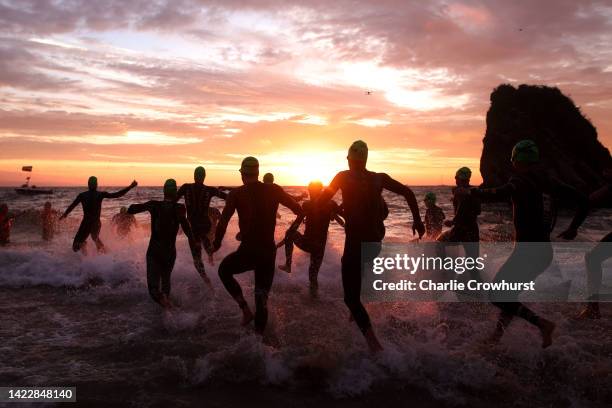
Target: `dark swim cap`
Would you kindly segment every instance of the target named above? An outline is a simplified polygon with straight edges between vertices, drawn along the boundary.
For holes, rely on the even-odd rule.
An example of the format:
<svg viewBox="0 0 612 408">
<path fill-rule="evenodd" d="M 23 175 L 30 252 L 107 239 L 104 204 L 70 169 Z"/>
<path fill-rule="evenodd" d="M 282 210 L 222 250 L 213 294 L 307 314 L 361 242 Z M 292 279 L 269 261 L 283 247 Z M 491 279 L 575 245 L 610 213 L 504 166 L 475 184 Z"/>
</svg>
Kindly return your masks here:
<svg viewBox="0 0 612 408">
<path fill-rule="evenodd" d="M 194 173 L 194 180 L 199 181 L 205 180 L 206 174 L 204 167 L 200 166 L 199 166 L 195 168 Z"/>
<path fill-rule="evenodd" d="M 266 173 L 263 177 L 263 182 L 266 183 L 270 183 L 268 184 L 274 183 L 274 177 L 272 173 Z"/>
<path fill-rule="evenodd" d="M 165 195 L 175 195 L 177 192 L 177 185 L 175 180 L 173 179 L 167 179 L 164 184 L 163 189 Z"/>
<path fill-rule="evenodd" d="M 259 163 L 257 159 L 254 157 L 251 156 L 244 158 L 241 164 L 240 172 L 244 175 L 258 175 L 259 173 Z"/>
<path fill-rule="evenodd" d="M 98 182 L 97 177 L 93 176 L 90 176 L 88 180 L 88 186 L 90 189 L 94 189 L 97 188 Z"/>
<path fill-rule="evenodd" d="M 470 179 L 472 174 L 471 170 L 467 167 L 463 167 L 459 169 L 458 169 L 455 176 L 457 179 L 464 180 L 468 180 Z"/>
<path fill-rule="evenodd" d="M 521 162 L 528 163 L 535 163 L 539 161 L 539 150 L 536 144 L 533 140 L 527 139 L 519 142 L 514 146 L 512 150 L 511 161 Z"/>
<path fill-rule="evenodd" d="M 348 154 L 348 159 L 355 160 L 363 161 L 367 161 L 368 155 L 368 147 L 366 143 L 361 140 L 356 140 L 358 141 L 353 142 L 349 149 Z"/>
<path fill-rule="evenodd" d="M 432 192 L 427 192 L 425 195 L 424 199 L 425 201 L 429 201 L 433 203 L 434 205 L 436 202 L 436 194 Z"/>
</svg>

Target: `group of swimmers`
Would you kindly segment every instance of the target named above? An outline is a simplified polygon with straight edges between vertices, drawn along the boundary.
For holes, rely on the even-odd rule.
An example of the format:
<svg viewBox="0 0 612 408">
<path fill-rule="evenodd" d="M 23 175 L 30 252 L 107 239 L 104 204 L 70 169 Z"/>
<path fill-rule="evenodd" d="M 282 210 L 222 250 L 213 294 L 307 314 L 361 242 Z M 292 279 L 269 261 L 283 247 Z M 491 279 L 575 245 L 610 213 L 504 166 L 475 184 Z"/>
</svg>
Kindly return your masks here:
<svg viewBox="0 0 612 408">
<path fill-rule="evenodd" d="M 239 170 L 243 185 L 237 188 L 211 187 L 204 184 L 205 168 L 196 167 L 193 181 L 178 188 L 175 179 L 167 179 L 163 187 L 163 199 L 132 205 L 120 213 L 124 224 L 133 225 L 128 216 L 149 211 L 151 219 L 151 236 L 146 256 L 148 289 L 152 299 L 165 308 L 174 308 L 170 298 L 171 274 L 176 257 L 176 238 L 180 226 L 187 237 L 196 270 L 206 284 L 211 285 L 202 260 L 202 248 L 210 258 L 222 245 L 228 224 L 234 213 L 238 213 L 238 248 L 223 259 L 218 268 L 219 278 L 242 312 L 242 325 L 248 325 L 252 320 L 258 334 L 264 331 L 268 318 L 267 303 L 274 276 L 277 247 L 285 247 L 285 263 L 278 267 L 290 274 L 294 245 L 310 254 L 309 278 L 311 295 L 317 296 L 317 274 L 323 260 L 330 222 L 335 221 L 344 227 L 346 237 L 341 262 L 341 274 L 345 303 L 372 352 L 382 351 L 367 311 L 361 301 L 362 268 L 361 243 L 368 242 L 380 246 L 385 234 L 384 222 L 389 211 L 382 195 L 383 189 L 404 197 L 412 214 L 412 234 L 438 241 L 441 246 L 462 244 L 468 256 L 478 257 L 480 239 L 477 218 L 481 210 L 480 200 L 484 198 L 506 198 L 512 201 L 515 245 L 513 252 L 494 278 L 494 282 L 522 282 L 536 279 L 552 262 L 550 236 L 554 223 L 549 203 L 560 200 L 576 203 L 576 211 L 571 224 L 559 237 L 569 240 L 576 238 L 578 228 L 587 216 L 590 200 L 571 186 L 550 178 L 538 170 L 539 150 L 532 140 L 524 140 L 514 145 L 511 158 L 514 174 L 505 185 L 495 188 L 478 188 L 470 185 L 471 170 L 464 166 L 456 172 L 453 194 L 454 217 L 447 221 L 432 192 L 425 194 L 425 224 L 421 219 L 416 197 L 411 189 L 387 175 L 367 170 L 368 148 L 365 142 L 358 140 L 350 146 L 347 157 L 349 169 L 338 173 L 326 189 L 318 181 L 308 185 L 309 199 L 302 204 L 273 182 L 272 174 L 265 174 L 263 183 L 259 181 L 259 161 L 253 157 L 245 157 Z M 101 205 L 104 198 L 120 198 L 137 185 L 136 180 L 125 188 L 113 193 L 97 191 L 97 178 L 89 177 L 88 190 L 78 195 L 60 218 L 64 218 L 80 203 L 83 208 L 83 218 L 73 242 L 73 251 L 85 251 L 87 238 L 91 237 L 99 251 L 105 251 L 99 236 Z M 503 300 L 492 299 L 492 303 L 501 311 L 490 342 L 497 343 L 514 317 L 523 318 L 541 330 L 543 348 L 551 345 L 555 323 L 541 317 L 518 301 L 520 291 L 506 293 Z M 600 318 L 597 297 L 601 283 L 601 263 L 612 255 L 605 244 L 600 244 L 586 255 L 590 298 L 579 318 Z M 255 280 L 255 314 L 250 308 L 234 275 L 254 270 Z M 291 210 L 296 217 L 279 244 L 275 244 L 274 235 L 279 203 Z M 591 194 L 591 206 L 609 204 L 612 200 L 612 183 Z M 211 217 L 210 201 L 214 196 L 226 201 L 222 214 Z M 7 218 L 5 208 L 0 206 L 0 239 Z M 527 267 L 516 268 L 517 261 L 527 256 L 532 260 Z M 341 206 L 332 199 L 339 189 L 342 196 Z M 534 251 L 529 242 L 545 243 Z M 305 226 L 304 234 L 297 231 L 302 222 Z M 611 242 L 611 232 L 601 242 Z M 605 176 L 612 180 L 612 172 L 606 170 Z M 442 233 L 443 225 L 451 228 Z M 471 271 L 478 281 L 477 271 Z M 177 202 L 183 197 L 185 204 Z"/>
</svg>

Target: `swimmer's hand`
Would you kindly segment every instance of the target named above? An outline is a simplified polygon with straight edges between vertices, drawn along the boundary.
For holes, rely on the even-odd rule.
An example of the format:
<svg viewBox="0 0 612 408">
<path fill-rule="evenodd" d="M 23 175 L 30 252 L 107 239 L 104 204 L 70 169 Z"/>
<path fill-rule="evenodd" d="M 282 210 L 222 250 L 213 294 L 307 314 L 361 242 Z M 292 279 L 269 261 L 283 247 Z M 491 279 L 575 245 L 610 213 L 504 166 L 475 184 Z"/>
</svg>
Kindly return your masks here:
<svg viewBox="0 0 612 408">
<path fill-rule="evenodd" d="M 558 235 L 558 237 L 567 240 L 574 240 L 577 235 L 577 229 L 571 227 L 569 228 Z"/>
<path fill-rule="evenodd" d="M 412 229 L 413 235 L 415 235 L 417 231 L 420 239 L 424 234 L 425 232 L 425 227 L 422 221 L 421 220 L 417 220 L 413 222 Z"/>
<path fill-rule="evenodd" d="M 132 188 L 136 187 L 138 184 L 136 180 L 133 180 L 129 187 Z"/>
</svg>

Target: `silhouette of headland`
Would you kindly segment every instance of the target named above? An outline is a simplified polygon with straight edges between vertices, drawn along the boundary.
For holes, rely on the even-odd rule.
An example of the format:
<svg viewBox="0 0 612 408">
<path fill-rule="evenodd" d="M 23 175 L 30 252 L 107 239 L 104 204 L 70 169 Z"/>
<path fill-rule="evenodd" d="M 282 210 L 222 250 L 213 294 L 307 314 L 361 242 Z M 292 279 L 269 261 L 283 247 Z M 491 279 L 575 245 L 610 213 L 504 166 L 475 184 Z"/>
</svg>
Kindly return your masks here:
<svg viewBox="0 0 612 408">
<path fill-rule="evenodd" d="M 528 85 L 523 84 L 516 88 L 508 84 L 502 84 L 493 90 L 490 97 L 491 104 L 486 119 L 487 125 L 480 165 L 484 186 L 493 187 L 503 184 L 508 180 L 511 173 L 511 153 L 513 145 L 522 139 L 533 139 L 539 146 L 542 170 L 586 193 L 591 192 L 605 183 L 602 173 L 605 168 L 612 167 L 612 158 L 608 149 L 601 144 L 597 137 L 597 130 L 568 96 L 555 87 Z"/>
</svg>

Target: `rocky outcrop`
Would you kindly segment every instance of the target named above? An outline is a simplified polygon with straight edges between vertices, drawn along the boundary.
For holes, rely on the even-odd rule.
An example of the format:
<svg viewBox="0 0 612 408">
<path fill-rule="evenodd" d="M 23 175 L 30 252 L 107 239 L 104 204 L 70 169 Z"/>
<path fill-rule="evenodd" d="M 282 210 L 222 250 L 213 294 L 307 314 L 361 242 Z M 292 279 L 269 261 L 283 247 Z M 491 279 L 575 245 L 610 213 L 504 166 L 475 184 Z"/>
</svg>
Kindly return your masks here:
<svg viewBox="0 0 612 408">
<path fill-rule="evenodd" d="M 490 99 L 491 103 L 486 119 L 487 125 L 480 165 L 484 185 L 489 187 L 502 184 L 508 180 L 511 172 L 510 156 L 513 145 L 523 139 L 532 139 L 537 143 L 540 150 L 541 168 L 552 176 L 556 177 L 572 185 L 586 193 L 594 190 L 603 183 L 602 170 L 612 166 L 612 158 L 609 151 L 598 141 L 596 129 L 575 104 L 557 88 L 542 86 L 521 85 L 517 88 L 503 83 L 492 92 Z"/>
</svg>

